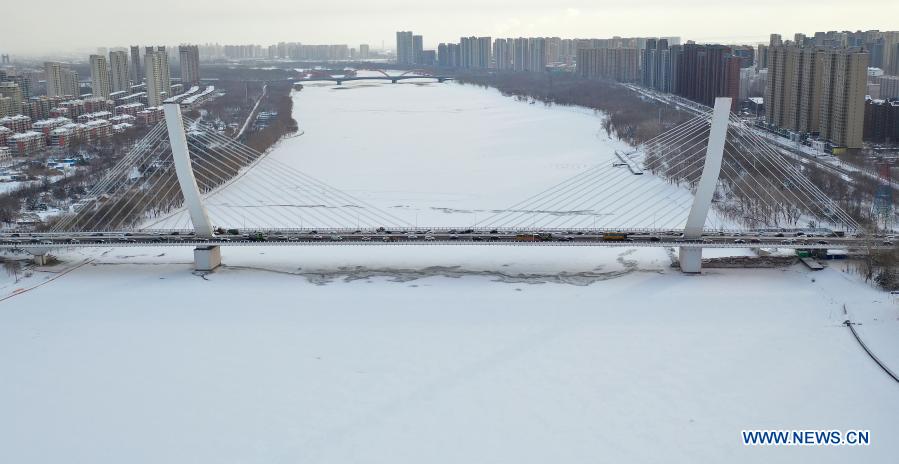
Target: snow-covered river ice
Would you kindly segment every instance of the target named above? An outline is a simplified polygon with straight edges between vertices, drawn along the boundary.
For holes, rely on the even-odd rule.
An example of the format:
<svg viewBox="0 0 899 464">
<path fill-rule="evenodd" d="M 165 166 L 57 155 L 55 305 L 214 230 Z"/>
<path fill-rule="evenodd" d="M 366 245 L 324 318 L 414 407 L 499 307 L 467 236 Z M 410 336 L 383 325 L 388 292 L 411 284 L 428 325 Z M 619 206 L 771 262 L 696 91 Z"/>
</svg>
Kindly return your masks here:
<svg viewBox="0 0 899 464">
<path fill-rule="evenodd" d="M 886 363 L 899 370 L 899 312 L 894 298 L 864 283 L 837 262 L 816 273 L 799 266 L 776 269 L 708 269 L 702 276 L 687 276 L 672 268 L 668 250 L 543 247 L 400 247 L 228 248 L 223 253 L 224 266 L 210 275 L 193 274 L 191 249 L 59 250 L 60 264 L 0 277 L 0 463 L 144 463 L 359 463 L 816 462 L 894 462 L 899 452 L 899 387 L 869 359 L 842 323 L 851 318 L 870 347 Z M 601 130 L 601 117 L 586 109 L 550 107 L 518 101 L 491 90 L 456 84 L 406 84 L 313 85 L 295 94 L 295 116 L 304 134 L 283 141 L 270 156 L 419 224 L 471 224 L 486 211 L 506 207 L 611 156 L 618 145 Z M 739 440 L 742 429 L 870 429 L 871 447 L 744 447 Z"/>
</svg>

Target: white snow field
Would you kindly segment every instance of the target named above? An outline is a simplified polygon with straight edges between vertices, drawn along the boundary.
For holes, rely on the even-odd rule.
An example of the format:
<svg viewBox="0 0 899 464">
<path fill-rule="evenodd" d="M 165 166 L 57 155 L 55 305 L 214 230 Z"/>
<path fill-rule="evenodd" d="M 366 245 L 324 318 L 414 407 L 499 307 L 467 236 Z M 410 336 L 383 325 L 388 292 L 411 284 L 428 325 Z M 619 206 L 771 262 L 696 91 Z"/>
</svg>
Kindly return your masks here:
<svg viewBox="0 0 899 464">
<path fill-rule="evenodd" d="M 185 248 L 58 250 L 62 263 L 15 276 L 0 271 L 0 463 L 593 463 L 597 462 L 892 463 L 899 454 L 899 387 L 864 353 L 843 323 L 848 317 L 880 360 L 899 371 L 899 308 L 891 296 L 862 282 L 840 261 L 817 273 L 800 266 L 778 269 L 707 269 L 702 276 L 686 276 L 673 268 L 666 249 L 436 246 L 398 247 L 225 248 L 222 268 L 207 276 L 192 273 L 192 250 Z M 461 106 L 485 99 L 523 107 L 520 119 L 589 131 L 578 141 L 560 141 L 553 135 L 523 130 L 522 141 L 497 137 L 494 150 L 483 152 L 484 138 L 470 139 L 460 130 L 433 150 L 445 154 L 469 144 L 484 156 L 484 165 L 467 159 L 427 170 L 428 147 L 413 152 L 391 125 L 396 113 L 369 111 L 384 139 L 357 140 L 358 125 L 327 132 L 336 144 L 330 153 L 302 163 L 314 175 L 358 195 L 379 193 L 379 201 L 407 205 L 434 220 L 450 213 L 429 213 L 431 205 L 475 204 L 497 197 L 496 208 L 532 193 L 535 185 L 552 184 L 568 164 L 586 163 L 592 153 L 610 149 L 581 109 L 540 108 L 467 86 L 386 85 L 327 91 L 341 99 L 362 92 L 441 92 Z M 744 447 L 742 429 L 870 429 L 872 445 L 865 447 Z M 296 97 L 298 118 L 307 135 L 285 141 L 273 155 L 306 158 L 296 147 L 324 136 L 303 109 L 306 89 Z M 569 148 L 535 155 L 527 147 L 570 144 Z M 410 153 L 378 163 L 392 145 Z M 412 135 L 433 130 L 422 113 Z M 521 181 L 504 175 L 508 167 L 521 165 Z M 450 183 L 470 172 L 471 184 Z M 355 168 L 351 176 L 330 163 Z M 392 102 L 401 110 L 409 99 Z"/>
</svg>

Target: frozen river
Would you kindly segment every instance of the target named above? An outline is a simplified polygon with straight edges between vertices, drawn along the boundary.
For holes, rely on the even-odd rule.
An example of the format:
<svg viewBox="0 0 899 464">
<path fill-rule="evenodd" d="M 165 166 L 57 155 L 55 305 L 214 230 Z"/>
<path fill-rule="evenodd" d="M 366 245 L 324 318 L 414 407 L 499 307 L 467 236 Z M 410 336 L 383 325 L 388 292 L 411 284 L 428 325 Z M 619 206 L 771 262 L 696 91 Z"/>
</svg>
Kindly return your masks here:
<svg viewBox="0 0 899 464">
<path fill-rule="evenodd" d="M 396 210 L 408 217 L 418 216 L 422 224 L 469 224 L 487 216 L 491 210 L 504 208 L 597 164 L 611 162 L 614 149 L 624 146 L 610 141 L 601 126 L 601 116 L 582 108 L 547 107 L 541 104 L 530 104 L 500 95 L 497 91 L 447 82 L 443 84 L 358 84 L 341 86 L 309 86 L 295 96 L 295 118 L 306 135 L 285 142 L 274 155 L 356 196 L 368 199 L 379 206 Z"/>
<path fill-rule="evenodd" d="M 842 323 L 848 318 L 884 362 L 899 369 L 899 311 L 893 298 L 861 281 L 839 262 L 815 274 L 800 265 L 777 269 L 709 269 L 701 276 L 685 276 L 671 266 L 671 250 L 555 247 L 343 247 L 224 248 L 224 266 L 210 275 L 193 273 L 191 249 L 151 248 L 57 250 L 61 264 L 0 275 L 0 463 L 446 463 L 697 463 L 894 462 L 899 452 L 899 388 L 865 354 Z M 600 117 L 585 109 L 544 107 L 504 97 L 494 91 L 451 84 L 308 86 L 295 95 L 295 117 L 306 134 L 283 141 L 270 156 L 415 222 L 451 224 L 470 223 L 489 210 L 507 206 L 596 163 L 607 163 L 617 145 L 603 134 Z M 746 447 L 739 442 L 742 429 L 870 429 L 870 447 Z"/>
</svg>

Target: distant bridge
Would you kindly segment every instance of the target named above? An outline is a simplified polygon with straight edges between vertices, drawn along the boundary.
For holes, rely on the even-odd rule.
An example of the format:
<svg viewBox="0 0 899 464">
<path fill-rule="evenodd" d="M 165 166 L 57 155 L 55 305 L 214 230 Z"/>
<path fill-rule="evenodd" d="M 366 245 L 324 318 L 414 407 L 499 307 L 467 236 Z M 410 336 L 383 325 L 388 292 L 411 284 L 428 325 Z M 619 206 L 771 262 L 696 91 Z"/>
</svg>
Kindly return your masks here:
<svg viewBox="0 0 899 464">
<path fill-rule="evenodd" d="M 377 69 L 370 69 L 370 71 L 379 73 L 382 76 L 361 76 L 339 75 L 321 76 L 305 78 L 296 80 L 295 82 L 319 82 L 323 81 L 330 82 L 334 82 L 338 85 L 342 85 L 343 82 L 352 81 L 372 80 L 381 81 L 389 81 L 394 84 L 404 80 L 422 80 L 420 79 L 433 80 L 442 83 L 448 80 L 452 80 L 453 76 L 441 75 L 435 75 L 427 71 L 419 70 L 411 70 L 395 75 L 390 74 L 383 70 Z"/>
</svg>

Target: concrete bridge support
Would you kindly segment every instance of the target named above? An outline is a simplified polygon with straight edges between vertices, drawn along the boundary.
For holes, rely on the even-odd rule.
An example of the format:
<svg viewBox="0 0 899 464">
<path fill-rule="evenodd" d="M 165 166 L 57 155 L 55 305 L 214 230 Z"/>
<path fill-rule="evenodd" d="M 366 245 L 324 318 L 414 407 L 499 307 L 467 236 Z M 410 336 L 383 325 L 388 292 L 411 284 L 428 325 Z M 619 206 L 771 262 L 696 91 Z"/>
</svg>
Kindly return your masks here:
<svg viewBox="0 0 899 464">
<path fill-rule="evenodd" d="M 32 256 L 32 261 L 34 265 L 39 266 L 44 266 L 48 264 L 50 255 L 51 248 L 39 247 L 29 249 Z"/>
<path fill-rule="evenodd" d="M 196 247 L 194 251 L 195 270 L 200 271 L 212 271 L 221 265 L 221 251 L 219 246 Z"/>
<path fill-rule="evenodd" d="M 719 177 L 722 163 L 731 105 L 731 99 L 726 97 L 716 98 L 711 124 L 705 160 L 701 176 L 684 230 L 684 238 L 691 240 L 701 240 L 704 227 Z M 702 247 L 679 247 L 679 259 L 681 270 L 686 273 L 701 273 Z"/>
<path fill-rule="evenodd" d="M 183 196 L 185 205 L 197 236 L 209 238 L 214 236 L 214 230 L 196 183 L 190 158 L 180 105 L 176 103 L 164 103 L 164 110 L 167 128 L 175 167 L 180 189 Z M 221 260 L 219 246 L 211 247 L 198 247 L 194 254 L 196 270 L 210 271 L 221 265 Z"/>
<path fill-rule="evenodd" d="M 37 266 L 43 266 L 47 265 L 48 259 L 48 255 L 45 251 L 40 253 L 36 252 L 32 255 L 33 263 Z"/>
</svg>

